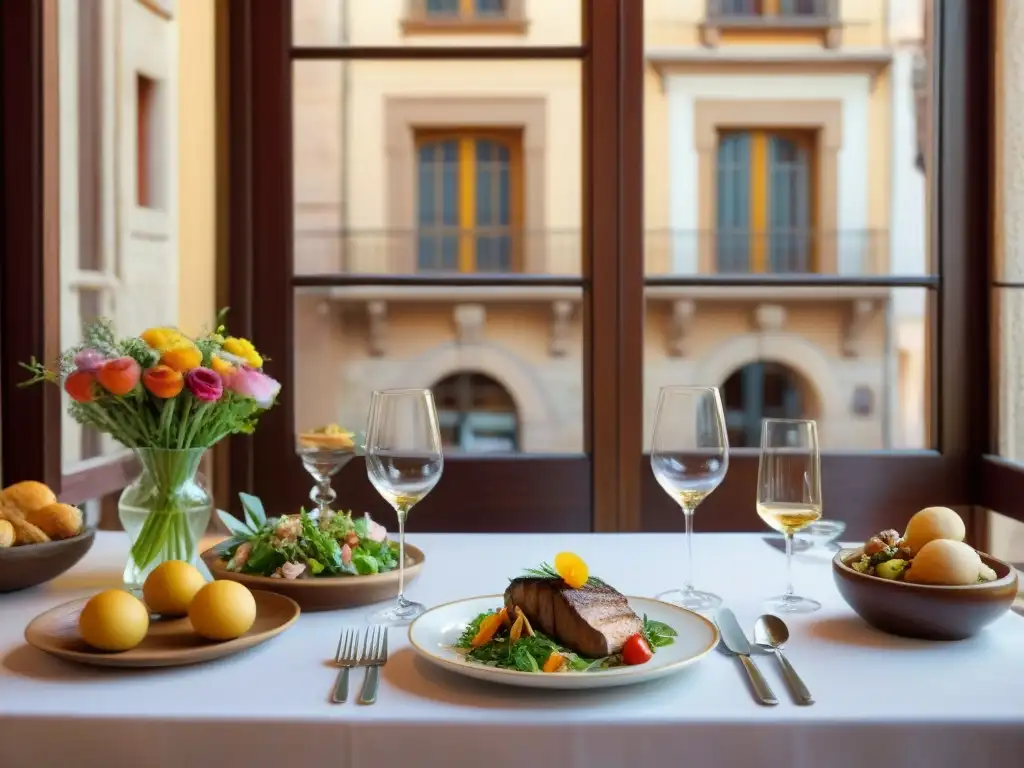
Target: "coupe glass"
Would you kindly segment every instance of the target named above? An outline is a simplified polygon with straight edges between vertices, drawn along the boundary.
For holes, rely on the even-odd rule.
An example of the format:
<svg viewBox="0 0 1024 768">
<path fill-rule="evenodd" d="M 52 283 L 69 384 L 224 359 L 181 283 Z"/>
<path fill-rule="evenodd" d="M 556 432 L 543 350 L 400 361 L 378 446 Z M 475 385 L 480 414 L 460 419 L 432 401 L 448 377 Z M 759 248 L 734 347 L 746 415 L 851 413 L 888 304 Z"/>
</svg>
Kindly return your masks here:
<svg viewBox="0 0 1024 768">
<path fill-rule="evenodd" d="M 369 479 L 380 495 L 395 509 L 398 519 L 399 543 L 399 591 L 396 605 L 370 615 L 370 623 L 395 626 L 407 624 L 425 611 L 424 605 L 406 600 L 404 595 L 405 545 L 405 524 L 410 510 L 434 488 L 442 475 L 443 459 L 438 419 L 432 392 L 426 389 L 377 390 L 372 395 L 366 436 L 365 455 Z"/>
<path fill-rule="evenodd" d="M 662 388 L 659 394 L 651 453 L 652 470 L 660 485 L 681 507 L 685 517 L 687 556 L 687 575 L 684 587 L 659 594 L 656 599 L 674 603 L 694 611 L 709 611 L 722 603 L 720 596 L 695 589 L 693 582 L 693 518 L 696 508 L 724 480 L 728 467 L 728 441 L 721 398 L 717 387 L 671 386 Z"/>
<path fill-rule="evenodd" d="M 756 508 L 762 520 L 785 537 L 787 565 L 787 589 L 784 595 L 769 599 L 768 606 L 774 612 L 804 613 L 816 611 L 821 607 L 819 602 L 796 595 L 793 587 L 792 570 L 793 535 L 822 517 L 822 501 L 820 479 L 820 456 L 816 423 L 811 420 L 765 419 L 762 423 L 761 443 Z"/>
</svg>

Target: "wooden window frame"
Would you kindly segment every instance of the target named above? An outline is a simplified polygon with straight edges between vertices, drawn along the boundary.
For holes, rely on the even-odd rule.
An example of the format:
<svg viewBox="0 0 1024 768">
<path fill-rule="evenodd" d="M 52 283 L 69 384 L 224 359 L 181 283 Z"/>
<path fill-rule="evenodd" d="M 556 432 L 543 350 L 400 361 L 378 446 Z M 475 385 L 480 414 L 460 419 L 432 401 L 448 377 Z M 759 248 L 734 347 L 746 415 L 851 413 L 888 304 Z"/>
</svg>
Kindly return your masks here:
<svg viewBox="0 0 1024 768">
<path fill-rule="evenodd" d="M 644 277 L 642 262 L 619 254 L 642 253 L 643 49 L 642 3 L 616 0 L 584 14 L 584 45 L 543 49 L 549 58 L 582 59 L 584 90 L 585 209 L 596 212 L 584 224 L 584 250 L 593 253 L 580 282 L 549 276 L 456 276 L 451 286 L 586 284 L 585 410 L 587 456 L 453 459 L 419 519 L 434 530 L 680 530 L 683 518 L 655 482 L 642 446 L 642 349 L 644 285 L 701 289 L 774 285 L 798 288 L 927 287 L 938 333 L 930 336 L 935 395 L 930 398 L 934 450 L 824 454 L 822 461 L 829 516 L 847 520 L 851 537 L 895 524 L 925 504 L 979 505 L 1024 519 L 1014 504 L 1024 490 L 1023 469 L 992 456 L 990 288 L 992 237 L 992 7 L 969 0 L 946 0 L 936 24 L 933 177 L 932 253 L 942 275 L 917 278 L 809 275 L 769 281 L 763 276 Z M 57 353 L 57 219 L 43 214 L 56 202 L 56 41 L 44 19 L 55 12 L 56 0 L 7 0 L 0 5 L 2 40 L 3 153 L 0 324 L 3 482 L 38 478 L 60 489 L 60 394 L 53 388 L 21 388 L 20 360 Z M 229 104 L 220 122 L 230 185 L 225 194 L 227 256 L 218 281 L 239 332 L 260 340 L 281 371 L 293 366 L 291 296 L 279 307 L 256 303 L 254 297 L 272 296 L 281 284 L 330 285 L 336 276 L 292 278 L 290 44 L 288 1 L 240 0 L 223 10 L 229 41 L 226 61 Z M 230 489 L 261 492 L 273 509 L 291 509 L 296 499 L 279 491 L 302 481 L 297 461 L 280 466 L 281 446 L 291 445 L 292 408 L 288 397 L 265 418 L 255 436 L 231 438 Z M 755 529 L 752 505 L 757 469 L 757 451 L 735 450 L 726 480 L 701 508 L 704 530 Z M 370 48 L 296 49 L 305 58 L 402 58 L 531 58 L 528 48 Z M 381 501 L 354 471 L 342 481 L 353 506 L 380 510 Z M 403 286 L 431 284 L 419 276 L 350 276 L 351 283 Z M 984 537 L 986 515 L 970 513 L 969 529 L 975 540 Z M 77 482 L 79 500 L 100 494 Z"/>
</svg>

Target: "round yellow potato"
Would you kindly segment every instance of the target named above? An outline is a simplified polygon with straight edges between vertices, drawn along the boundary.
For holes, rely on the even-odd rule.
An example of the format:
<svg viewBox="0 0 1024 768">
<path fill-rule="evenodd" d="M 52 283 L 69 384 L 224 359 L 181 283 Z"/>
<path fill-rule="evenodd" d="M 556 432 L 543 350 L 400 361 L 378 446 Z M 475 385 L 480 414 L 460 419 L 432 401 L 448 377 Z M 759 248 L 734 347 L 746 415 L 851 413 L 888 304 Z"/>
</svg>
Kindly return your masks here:
<svg viewBox="0 0 1024 768">
<path fill-rule="evenodd" d="M 252 593 L 243 585 L 230 581 L 220 580 L 206 584 L 194 597 L 189 607 L 188 616 L 196 633 L 209 640 L 222 641 L 234 639 L 242 635 L 250 629 L 256 619 L 256 604 Z"/>
<path fill-rule="evenodd" d="M 138 599 L 126 591 L 118 589 L 110 589 L 97 594 L 88 601 L 80 613 L 78 625 L 81 637 L 89 645 L 99 650 L 114 652 L 126 651 L 138 645 L 146 636 L 149 626 L 149 613 L 145 605 Z"/>
<path fill-rule="evenodd" d="M 984 566 L 978 553 L 971 547 L 963 542 L 946 539 L 936 539 L 924 545 L 913 560 L 910 569 L 905 572 L 905 581 L 913 583 L 949 586 L 963 586 L 977 584 Z"/>
<path fill-rule="evenodd" d="M 8 521 L 4 519 L 0 519 L 0 548 L 13 547 L 15 540 L 15 533 L 13 525 Z"/>
<path fill-rule="evenodd" d="M 189 606 L 195 596 L 205 585 L 206 581 L 200 572 L 191 564 L 178 560 L 163 562 L 152 571 L 146 579 L 143 586 L 143 598 L 150 611 L 165 617 L 182 617 L 188 614 Z"/>
<path fill-rule="evenodd" d="M 928 507 L 917 512 L 909 521 L 903 539 L 903 543 L 915 556 L 923 546 L 932 541 L 941 539 L 962 542 L 965 537 L 966 531 L 964 522 L 956 512 L 946 507 Z"/>
<path fill-rule="evenodd" d="M 43 483 L 35 481 L 23 481 L 7 487 L 0 494 L 0 502 L 15 506 L 24 513 L 56 503 L 57 499 L 52 490 Z"/>
<path fill-rule="evenodd" d="M 70 538 L 79 534 L 83 526 L 83 516 L 81 510 L 68 504 L 55 503 L 26 512 L 26 521 L 37 527 L 52 539 L 61 539 Z"/>
</svg>

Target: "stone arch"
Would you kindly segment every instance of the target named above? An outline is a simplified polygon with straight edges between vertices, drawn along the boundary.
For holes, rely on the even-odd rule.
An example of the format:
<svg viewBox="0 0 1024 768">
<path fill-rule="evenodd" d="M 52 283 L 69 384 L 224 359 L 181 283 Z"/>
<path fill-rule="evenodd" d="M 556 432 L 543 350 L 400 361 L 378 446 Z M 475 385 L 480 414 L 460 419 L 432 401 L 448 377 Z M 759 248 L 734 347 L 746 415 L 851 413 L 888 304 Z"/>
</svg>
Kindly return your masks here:
<svg viewBox="0 0 1024 768">
<path fill-rule="evenodd" d="M 477 372 L 493 379 L 505 388 L 514 403 L 520 424 L 525 426 L 548 423 L 557 416 L 540 382 L 526 363 L 513 353 L 493 343 L 478 344 L 467 346 L 446 342 L 437 346 L 407 363 L 389 383 L 389 387 L 416 387 L 429 388 L 448 376 L 462 372 Z"/>
<path fill-rule="evenodd" d="M 790 368 L 801 376 L 814 397 L 821 433 L 826 432 L 829 424 L 835 424 L 843 418 L 844 409 L 842 393 L 831 361 L 818 347 L 798 335 L 780 332 L 740 334 L 718 345 L 698 364 L 695 381 L 721 387 L 732 373 L 745 365 L 759 360 L 777 362 Z"/>
</svg>

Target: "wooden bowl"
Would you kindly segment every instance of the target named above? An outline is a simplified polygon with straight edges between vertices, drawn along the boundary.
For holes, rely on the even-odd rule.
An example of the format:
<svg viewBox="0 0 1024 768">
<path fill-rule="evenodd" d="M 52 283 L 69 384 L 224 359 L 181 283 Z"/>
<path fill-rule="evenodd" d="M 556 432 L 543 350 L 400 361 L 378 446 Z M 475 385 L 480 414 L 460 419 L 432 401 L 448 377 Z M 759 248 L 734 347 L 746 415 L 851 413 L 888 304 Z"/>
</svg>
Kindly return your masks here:
<svg viewBox="0 0 1024 768">
<path fill-rule="evenodd" d="M 399 573 L 397 569 L 386 573 L 360 576 L 319 577 L 289 580 L 228 571 L 225 560 L 221 557 L 222 545 L 217 545 L 203 552 L 201 556 L 214 578 L 235 581 L 255 590 L 265 590 L 287 596 L 296 602 L 304 612 L 322 611 L 363 606 L 388 600 L 397 597 L 398 591 Z M 406 543 L 405 548 L 406 557 L 405 580 L 406 586 L 419 575 L 425 560 L 425 554 L 418 548 Z"/>
<path fill-rule="evenodd" d="M 67 571 L 81 560 L 94 544 L 95 529 L 88 529 L 76 537 L 37 544 L 26 544 L 14 547 L 0 548 L 0 593 L 11 592 L 28 588 L 47 582 Z"/>
<path fill-rule="evenodd" d="M 1019 578 L 1011 565 L 983 553 L 979 553 L 984 563 L 996 572 L 997 580 L 966 586 L 936 586 L 888 580 L 858 572 L 844 563 L 860 553 L 861 549 L 845 549 L 836 554 L 832 562 L 833 576 L 839 592 L 850 607 L 870 625 L 884 632 L 905 637 L 933 640 L 961 640 L 971 637 L 1009 610 L 1017 595 Z"/>
</svg>

